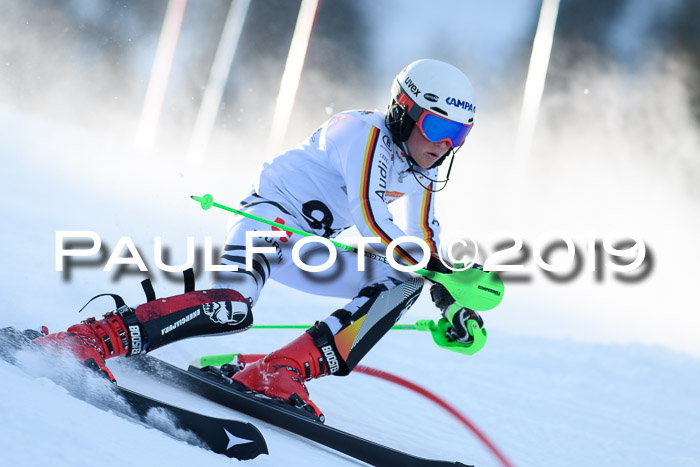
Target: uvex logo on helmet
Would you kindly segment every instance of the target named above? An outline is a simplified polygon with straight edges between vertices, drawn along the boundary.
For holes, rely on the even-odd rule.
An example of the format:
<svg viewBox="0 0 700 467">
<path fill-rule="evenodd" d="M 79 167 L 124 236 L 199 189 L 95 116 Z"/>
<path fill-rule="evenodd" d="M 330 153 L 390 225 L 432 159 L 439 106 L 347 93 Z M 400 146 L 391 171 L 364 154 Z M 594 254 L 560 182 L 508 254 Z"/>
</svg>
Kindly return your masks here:
<svg viewBox="0 0 700 467">
<path fill-rule="evenodd" d="M 464 109 L 468 111 L 474 112 L 475 108 L 472 103 L 469 102 L 465 100 L 462 100 L 451 97 L 447 97 L 445 101 L 449 105 L 450 105 Z"/>
<path fill-rule="evenodd" d="M 415 94 L 416 98 L 421 92 L 420 90 L 410 77 L 407 76 L 404 82 L 409 90 Z"/>
</svg>

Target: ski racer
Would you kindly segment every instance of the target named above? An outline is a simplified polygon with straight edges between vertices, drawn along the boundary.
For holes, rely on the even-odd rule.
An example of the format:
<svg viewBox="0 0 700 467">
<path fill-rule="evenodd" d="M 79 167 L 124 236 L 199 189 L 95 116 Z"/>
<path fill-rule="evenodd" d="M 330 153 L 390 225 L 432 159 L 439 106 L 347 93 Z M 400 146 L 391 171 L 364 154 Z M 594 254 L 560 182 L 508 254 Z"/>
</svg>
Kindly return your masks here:
<svg viewBox="0 0 700 467">
<path fill-rule="evenodd" d="M 362 237 L 377 237 L 377 243 L 387 245 L 393 240 L 410 234 L 424 240 L 432 252 L 427 269 L 450 272 L 437 257 L 440 229 L 434 213 L 435 193 L 447 183 L 455 152 L 462 146 L 473 125 L 475 108 L 472 84 L 460 69 L 441 61 L 426 59 L 412 62 L 397 75 L 392 87 L 392 99 L 387 111 L 349 111 L 334 115 L 300 145 L 281 153 L 263 165 L 254 182 L 252 191 L 241 203 L 238 210 L 330 239 L 354 225 Z M 252 253 L 252 264 L 246 264 L 246 232 L 266 230 L 259 221 L 233 214 L 220 264 L 239 267 L 237 271 L 218 272 L 212 289 L 157 300 L 151 292 L 148 301 L 133 310 L 118 300 L 116 313 L 109 313 L 101 320 L 89 319 L 62 332 L 37 338 L 34 342 L 68 348 L 87 364 L 101 370 L 114 379 L 103 360 L 120 355 L 136 355 L 187 337 L 237 332 L 252 326 L 252 311 L 268 279 L 314 294 L 348 299 L 349 303 L 318 322 L 291 342 L 260 359 L 246 364 L 231 377 L 244 388 L 304 408 L 323 420 L 321 410 L 310 400 L 305 382 L 326 375 L 347 375 L 407 310 L 421 293 L 424 281 L 385 263 L 370 261 L 361 268 L 356 254 L 341 250 L 332 266 L 320 276 L 303 270 L 294 263 L 292 249 L 302 236 L 279 231 L 278 236 L 255 237 L 254 247 L 268 247 L 269 253 Z M 469 318 L 483 323 L 477 312 L 464 308 L 452 317 L 451 339 L 466 344 L 472 339 L 464 325 Z M 394 250 L 396 260 L 413 266 L 421 260 L 423 251 L 403 243 Z M 318 265 L 329 257 L 324 245 L 310 244 L 302 249 L 305 264 Z M 455 301 L 443 286 L 436 283 L 430 288 L 433 301 L 443 314 Z M 394 223 L 388 204 L 405 196 L 406 224 L 403 229 Z M 446 179 L 438 180 L 438 167 L 450 158 Z"/>
</svg>

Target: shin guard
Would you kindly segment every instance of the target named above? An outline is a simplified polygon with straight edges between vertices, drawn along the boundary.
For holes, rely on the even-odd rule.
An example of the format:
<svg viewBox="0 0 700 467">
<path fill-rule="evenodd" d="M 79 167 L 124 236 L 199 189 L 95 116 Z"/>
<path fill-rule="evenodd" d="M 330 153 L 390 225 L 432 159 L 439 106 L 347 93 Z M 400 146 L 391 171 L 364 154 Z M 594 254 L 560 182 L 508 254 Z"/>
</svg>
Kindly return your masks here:
<svg viewBox="0 0 700 467">
<path fill-rule="evenodd" d="M 133 315 L 141 328 L 129 326 L 129 330 L 144 333 L 139 337 L 143 345 L 142 351 L 150 351 L 182 339 L 199 336 L 227 334 L 238 332 L 248 329 L 253 323 L 253 316 L 249 302 L 237 291 L 229 289 L 210 289 L 199 291 L 193 291 L 167 298 L 152 300 L 139 306 L 134 310 Z M 132 354 L 138 353 L 136 346 L 132 346 Z M 131 333 L 132 340 L 136 337 Z"/>
</svg>

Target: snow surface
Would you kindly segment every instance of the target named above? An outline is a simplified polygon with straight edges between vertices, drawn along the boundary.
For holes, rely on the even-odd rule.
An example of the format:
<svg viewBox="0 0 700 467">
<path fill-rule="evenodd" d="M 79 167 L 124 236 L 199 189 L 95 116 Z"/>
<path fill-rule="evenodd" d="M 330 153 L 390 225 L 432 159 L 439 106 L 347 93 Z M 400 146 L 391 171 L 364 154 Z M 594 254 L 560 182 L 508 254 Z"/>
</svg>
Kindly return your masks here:
<svg viewBox="0 0 700 467">
<path fill-rule="evenodd" d="M 532 336 L 528 329 L 519 335 L 488 324 L 498 311 L 484 315 L 490 334 L 485 349 L 471 358 L 438 349 L 427 335 L 411 331 L 390 332 L 361 363 L 388 371 L 425 386 L 463 412 L 518 466 L 639 465 L 700 466 L 700 397 L 700 360 L 665 348 L 630 344 L 589 343 Z M 172 248 L 172 264 L 183 260 L 184 236 L 222 240 L 226 214 L 200 211 L 187 195 L 212 192 L 233 201 L 246 190 L 249 175 L 205 168 L 184 173 L 157 154 L 148 158 L 125 157 L 124 142 L 0 109 L 3 196 L 0 200 L 3 221 L 0 278 L 3 288 L 0 325 L 27 329 L 47 324 L 52 331 L 62 330 L 81 319 L 109 311 L 111 304 L 99 301 L 81 315 L 75 313 L 87 299 L 101 292 L 118 292 L 133 306 L 143 301 L 139 274 L 127 273 L 118 277 L 102 271 L 106 256 L 97 264 L 73 269 L 69 280 L 55 270 L 55 231 L 60 230 L 90 230 L 99 233 L 109 254 L 120 236 L 130 236 L 153 267 L 152 237 L 161 235 Z M 28 466 L 229 465 L 234 462 L 100 410 L 73 397 L 43 375 L 53 371 L 75 372 L 74 366 L 47 369 L 27 355 L 21 368 L 0 361 L 0 457 L 2 465 Z M 343 378 L 330 377 L 308 384 L 314 400 L 325 412 L 328 424 L 418 455 L 486 466 L 500 464 L 467 429 L 434 404 L 400 387 L 359 373 Z M 234 336 L 190 339 L 155 351 L 153 355 L 183 367 L 199 355 L 236 352 L 265 353 L 296 337 L 299 331 L 254 330 Z M 311 297 L 271 283 L 255 309 L 256 324 L 304 324 L 320 319 L 343 302 L 332 299 Z M 247 463 L 255 466 L 304 465 L 355 465 L 354 461 L 291 436 L 256 421 L 268 442 L 271 454 Z M 230 410 L 135 375 L 123 362 L 109 361 L 121 384 L 210 415 L 246 419 Z M 180 283 L 156 271 L 151 274 L 159 296 L 175 295 L 182 289 Z M 405 322 L 436 316 L 425 293 L 405 318 Z M 525 313 L 538 304 L 519 303 Z"/>
</svg>

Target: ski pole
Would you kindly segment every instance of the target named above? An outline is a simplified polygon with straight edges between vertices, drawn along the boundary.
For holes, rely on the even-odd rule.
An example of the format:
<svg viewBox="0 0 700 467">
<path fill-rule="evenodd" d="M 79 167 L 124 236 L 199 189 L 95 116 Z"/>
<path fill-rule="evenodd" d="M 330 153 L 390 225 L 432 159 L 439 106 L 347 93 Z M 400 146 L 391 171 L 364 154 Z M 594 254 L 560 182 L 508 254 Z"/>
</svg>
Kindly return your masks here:
<svg viewBox="0 0 700 467">
<path fill-rule="evenodd" d="M 467 330 L 474 340 L 467 344 L 447 340 L 446 335 L 446 331 L 452 325 L 445 318 L 441 318 L 437 323 L 431 320 L 419 320 L 414 324 L 397 324 L 391 327 L 391 330 L 408 330 L 429 331 L 431 334 L 435 343 L 439 346 L 455 352 L 472 355 L 481 349 L 485 344 L 487 337 L 487 331 L 479 326 L 476 320 L 467 320 Z M 257 329 L 308 329 L 312 325 L 254 325 L 250 328 Z"/>
<path fill-rule="evenodd" d="M 424 269 L 413 271 L 433 281 L 441 283 L 450 293 L 457 303 L 464 307 L 479 311 L 492 309 L 501 302 L 504 291 L 504 285 L 499 276 L 493 271 L 487 272 L 475 268 L 458 271 L 454 271 L 450 274 L 441 273 Z M 316 235 L 217 203 L 213 201 L 212 195 L 206 193 L 203 197 L 191 196 L 192 199 L 199 203 L 204 211 L 214 207 L 249 218 L 285 231 L 308 237 L 312 237 Z M 358 249 L 331 239 L 327 239 L 337 247 L 349 251 L 357 253 Z M 388 263 L 386 257 L 373 253 L 365 251 L 364 255 L 369 258 L 386 263 Z"/>
<path fill-rule="evenodd" d="M 293 325 L 289 324 L 287 325 L 253 325 L 249 328 L 254 329 L 307 329 L 313 326 L 306 324 Z M 392 326 L 391 330 L 416 330 L 417 323 L 415 324 L 399 324 Z"/>
<path fill-rule="evenodd" d="M 461 343 L 454 341 L 448 341 L 446 337 L 447 328 L 452 325 L 444 318 L 442 318 L 436 323 L 431 320 L 420 320 L 413 324 L 394 325 L 390 330 L 411 330 L 426 331 L 430 332 L 434 341 L 439 347 L 462 354 L 473 355 L 484 347 L 487 339 L 487 331 L 479 326 L 475 320 L 467 320 L 467 329 L 469 333 L 473 338 L 472 342 L 468 343 Z M 221 366 L 232 362 L 239 353 L 232 353 L 230 354 L 208 355 L 200 358 L 199 363 L 201 367 L 210 366 Z M 253 325 L 252 329 L 308 329 L 310 325 Z"/>
</svg>

